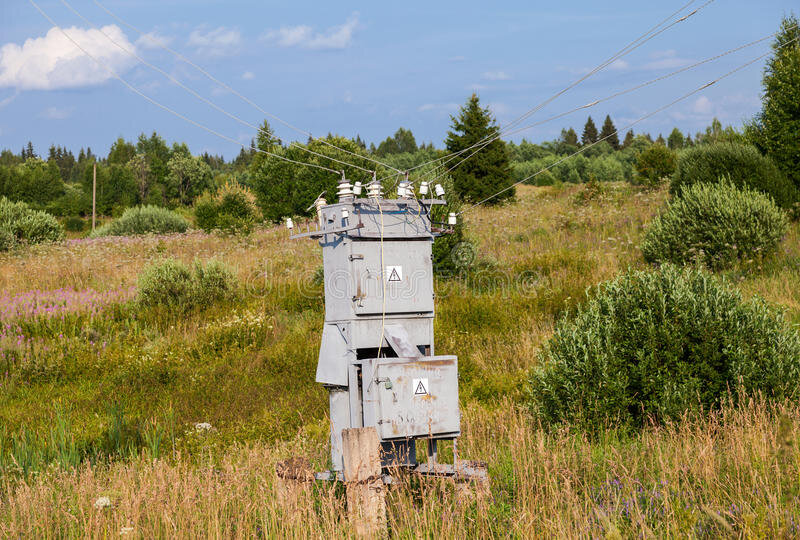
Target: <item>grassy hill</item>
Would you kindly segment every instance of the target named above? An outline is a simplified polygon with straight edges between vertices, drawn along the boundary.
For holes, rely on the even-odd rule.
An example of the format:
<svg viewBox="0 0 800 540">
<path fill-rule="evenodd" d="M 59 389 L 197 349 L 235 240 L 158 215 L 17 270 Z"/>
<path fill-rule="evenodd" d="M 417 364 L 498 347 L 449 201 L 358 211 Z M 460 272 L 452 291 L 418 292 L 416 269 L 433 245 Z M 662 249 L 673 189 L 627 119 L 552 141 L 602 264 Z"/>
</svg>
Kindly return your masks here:
<svg viewBox="0 0 800 540">
<path fill-rule="evenodd" d="M 322 262 L 319 248 L 312 241 L 290 241 L 284 228 L 258 230 L 247 239 L 192 233 L 160 237 L 77 240 L 0 255 L 0 536 L 187 536 L 341 536 L 348 531 L 340 492 L 319 485 L 296 513 L 286 513 L 274 500 L 274 463 L 292 455 L 305 454 L 321 469 L 327 457 L 327 395 L 313 380 L 323 318 L 322 287 L 314 277 Z M 459 446 L 462 457 L 490 462 L 491 496 L 462 505 L 447 482 L 391 492 L 389 518 L 393 536 L 677 536 L 800 536 L 800 407 L 797 403 L 768 404 L 760 400 L 674 425 L 654 426 L 640 433 L 606 429 L 598 440 L 568 427 L 548 432 L 524 408 L 526 376 L 556 320 L 585 297 L 586 290 L 628 268 L 645 267 L 638 247 L 644 226 L 666 200 L 666 191 L 644 191 L 626 184 L 608 184 L 599 193 L 582 186 L 536 188 L 522 185 L 513 204 L 466 213 L 468 233 L 477 243 L 477 264 L 469 276 L 437 281 L 436 351 L 459 356 L 464 435 Z M 139 273 L 147 262 L 170 256 L 188 262 L 217 258 L 234 268 L 245 290 L 239 299 L 179 314 L 159 309 L 144 309 L 131 302 Z M 795 222 L 778 256 L 764 263 L 745 264 L 725 274 L 747 295 L 756 294 L 786 309 L 791 321 L 800 324 L 800 228 Z M 103 494 L 113 500 L 112 508 L 96 509 L 93 502 Z"/>
</svg>

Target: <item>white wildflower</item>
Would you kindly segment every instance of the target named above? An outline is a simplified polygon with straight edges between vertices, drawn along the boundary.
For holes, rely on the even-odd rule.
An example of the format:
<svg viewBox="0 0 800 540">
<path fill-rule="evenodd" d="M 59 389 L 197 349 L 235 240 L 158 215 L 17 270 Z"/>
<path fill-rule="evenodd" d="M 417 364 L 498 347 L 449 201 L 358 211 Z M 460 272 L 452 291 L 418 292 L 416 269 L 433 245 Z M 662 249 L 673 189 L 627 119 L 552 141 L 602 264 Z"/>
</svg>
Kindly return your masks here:
<svg viewBox="0 0 800 540">
<path fill-rule="evenodd" d="M 122 527 L 120 530 L 120 535 L 123 536 L 130 534 L 134 532 L 134 527 Z"/>
<path fill-rule="evenodd" d="M 95 501 L 94 506 L 95 508 L 102 509 L 107 508 L 112 506 L 112 504 L 110 498 L 106 496 L 101 496 Z"/>
<path fill-rule="evenodd" d="M 195 426 L 195 430 L 198 432 L 210 431 L 212 429 L 212 425 L 210 423 L 206 422 L 202 422 L 200 423 L 196 423 Z"/>
</svg>

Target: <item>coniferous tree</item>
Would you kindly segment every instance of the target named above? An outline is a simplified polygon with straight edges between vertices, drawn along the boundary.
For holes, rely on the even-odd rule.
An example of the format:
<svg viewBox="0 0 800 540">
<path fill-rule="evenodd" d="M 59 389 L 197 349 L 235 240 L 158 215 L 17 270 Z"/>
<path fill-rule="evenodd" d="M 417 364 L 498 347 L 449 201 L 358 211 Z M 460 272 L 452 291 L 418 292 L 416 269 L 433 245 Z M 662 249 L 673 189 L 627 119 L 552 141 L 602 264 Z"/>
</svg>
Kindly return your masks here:
<svg viewBox="0 0 800 540">
<path fill-rule="evenodd" d="M 459 152 L 474 145 L 480 141 L 491 140 L 488 144 L 453 170 L 451 174 L 456 193 L 462 200 L 470 202 L 479 202 L 505 189 L 486 203 L 495 204 L 514 195 L 510 165 L 505 142 L 498 138 L 499 129 L 489 109 L 481 107 L 477 94 L 472 94 L 457 116 L 452 116 L 452 125 L 445 142 L 449 153 Z"/>
<path fill-rule="evenodd" d="M 623 148 L 627 148 L 631 146 L 631 145 L 634 141 L 635 138 L 633 130 L 629 130 L 626 134 L 622 146 Z"/>
<path fill-rule="evenodd" d="M 609 115 L 607 115 L 601 130 L 599 137 L 600 140 L 605 140 L 615 150 L 620 150 L 620 143 L 616 128 L 613 123 Z"/>
<path fill-rule="evenodd" d="M 659 135 L 655 142 L 663 146 L 666 146 L 666 141 L 661 133 Z"/>
<path fill-rule="evenodd" d="M 800 25 L 800 20 L 794 16 L 783 18 L 780 30 L 772 46 L 774 53 L 767 63 L 763 78 L 764 93 L 762 110 L 747 131 L 748 138 L 763 152 L 770 156 L 778 167 L 796 186 L 800 188 L 800 103 Z"/>
<path fill-rule="evenodd" d="M 694 143 L 692 139 L 691 134 L 687 134 L 684 143 L 684 147 L 690 147 L 694 146 Z"/>
<path fill-rule="evenodd" d="M 598 138 L 598 131 L 596 126 L 591 116 L 589 116 L 584 128 L 581 140 L 581 143 L 585 146 L 597 142 Z"/>
</svg>

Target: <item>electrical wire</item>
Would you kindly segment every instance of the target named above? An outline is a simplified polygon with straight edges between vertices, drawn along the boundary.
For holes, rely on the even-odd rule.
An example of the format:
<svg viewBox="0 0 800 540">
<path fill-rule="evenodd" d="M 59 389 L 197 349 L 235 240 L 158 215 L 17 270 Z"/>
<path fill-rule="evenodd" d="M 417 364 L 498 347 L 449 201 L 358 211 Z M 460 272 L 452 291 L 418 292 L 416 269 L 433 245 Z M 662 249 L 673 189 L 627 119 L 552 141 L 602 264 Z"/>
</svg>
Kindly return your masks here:
<svg viewBox="0 0 800 540">
<path fill-rule="evenodd" d="M 552 116 L 538 122 L 527 125 L 505 133 L 506 136 L 515 134 L 550 122 L 564 117 L 578 111 L 594 107 L 599 104 L 616 98 L 670 78 L 753 46 L 763 42 L 776 36 L 780 32 L 776 32 L 767 36 L 721 53 L 711 57 L 629 88 L 558 114 Z M 498 139 L 495 138 L 478 148 L 471 154 L 445 171 L 430 179 L 429 182 L 433 182 L 449 173 L 458 167 L 467 160 L 482 150 L 489 144 Z"/>
<path fill-rule="evenodd" d="M 79 12 L 70 4 L 65 0 L 60 0 L 62 4 L 92 28 L 99 32 L 114 45 L 121 50 L 141 63 L 164 76 L 184 90 L 188 92 L 199 100 L 226 116 L 243 125 L 264 134 L 271 135 L 269 132 L 260 127 L 250 123 L 231 113 L 201 95 L 196 91 L 183 83 L 175 77 L 157 66 L 149 62 L 133 51 L 118 42 L 101 28 L 93 23 Z M 314 151 L 293 141 L 289 146 L 293 146 L 303 151 L 339 164 L 367 172 L 373 172 L 363 167 L 328 156 Z"/>
<path fill-rule="evenodd" d="M 487 136 L 469 147 L 423 163 L 409 169 L 409 171 L 414 170 L 439 161 L 448 160 L 436 167 L 434 171 L 458 156 L 486 143 L 490 139 L 499 138 L 505 130 L 509 129 L 521 122 L 559 97 L 597 73 L 635 50 L 654 38 L 678 24 L 685 21 L 712 3 L 715 0 L 709 0 L 698 8 L 674 21 L 666 27 L 659 30 L 665 23 L 692 5 L 697 0 L 691 0 L 616 53 L 580 78 L 538 105 L 529 110 L 500 130 L 497 136 L 493 135 Z M 393 178 L 396 174 L 386 177 Z"/>
<path fill-rule="evenodd" d="M 220 133 L 209 127 L 193 120 L 176 111 L 152 98 L 131 84 L 108 65 L 91 54 L 74 39 L 64 30 L 33 0 L 28 0 L 31 5 L 63 35 L 84 54 L 107 71 L 129 89 L 152 104 L 177 117 L 226 141 L 231 142 L 244 148 L 251 148 L 232 138 Z M 315 164 L 297 161 L 280 155 L 256 148 L 251 150 L 261 153 L 295 164 L 319 169 L 334 173 L 338 175 L 342 172 L 330 168 Z"/>
<path fill-rule="evenodd" d="M 522 179 L 478 202 L 462 210 L 457 214 L 460 215 L 482 205 L 510 189 L 531 179 L 565 161 L 588 150 L 594 146 L 617 134 L 621 131 L 629 129 L 641 122 L 663 111 L 732 75 L 752 65 L 771 54 L 770 51 L 740 66 L 686 94 L 680 97 L 666 105 L 639 118 L 623 128 L 619 129 L 600 139 L 561 159 Z M 781 48 L 790 44 L 796 41 L 800 38 L 795 38 L 778 47 Z"/>
<path fill-rule="evenodd" d="M 163 43 L 156 40 L 155 45 L 173 55 L 180 60 L 194 68 L 208 79 L 217 84 L 260 112 L 266 116 L 299 133 L 345 153 L 371 162 L 380 165 L 402 174 L 400 170 L 386 163 L 337 146 L 322 138 L 317 138 L 313 136 L 311 132 L 295 126 L 284 120 L 265 110 L 253 101 L 237 91 L 229 85 L 220 80 L 203 68 L 189 59 L 187 57 Z M 93 0 L 94 4 L 120 23 L 129 28 L 141 36 L 145 36 L 146 33 L 121 18 L 97 0 Z"/>
</svg>

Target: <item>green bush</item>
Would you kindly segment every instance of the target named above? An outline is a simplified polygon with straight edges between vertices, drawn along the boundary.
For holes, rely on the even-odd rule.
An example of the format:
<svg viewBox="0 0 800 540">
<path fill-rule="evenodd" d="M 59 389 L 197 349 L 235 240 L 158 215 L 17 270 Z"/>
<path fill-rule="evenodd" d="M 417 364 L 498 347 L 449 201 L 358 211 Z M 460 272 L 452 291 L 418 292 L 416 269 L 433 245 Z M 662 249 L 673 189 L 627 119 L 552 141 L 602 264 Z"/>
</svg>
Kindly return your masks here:
<svg viewBox="0 0 800 540">
<path fill-rule="evenodd" d="M 205 306 L 216 301 L 233 297 L 238 287 L 238 283 L 234 274 L 221 263 L 213 259 L 204 266 L 196 260 L 192 270 L 182 262 L 172 259 L 167 259 L 162 261 L 148 265 L 139 277 L 138 301 L 143 305 L 149 307 L 160 306 L 180 310 L 185 310 L 200 306 Z"/>
<path fill-rule="evenodd" d="M 738 187 L 746 186 L 770 195 L 779 207 L 791 210 L 800 199 L 800 194 L 788 179 L 781 173 L 770 159 L 760 154 L 755 147 L 736 143 L 718 143 L 697 146 L 684 151 L 680 154 L 675 173 L 671 179 L 670 192 L 676 195 L 685 186 L 697 183 L 711 183 L 718 182 L 720 178 L 728 178 Z"/>
<path fill-rule="evenodd" d="M 67 231 L 76 232 L 82 232 L 85 228 L 85 223 L 83 219 L 78 216 L 69 216 L 65 221 L 64 226 Z"/>
<path fill-rule="evenodd" d="M 54 216 L 42 211 L 33 210 L 26 204 L 21 202 L 13 203 L 3 196 L 0 201 L 0 250 L 6 250 L 18 244 L 34 244 L 61 241 L 64 237 L 64 231 Z"/>
<path fill-rule="evenodd" d="M 656 271 L 632 271 L 600 286 L 572 317 L 565 317 L 558 322 L 553 336 L 540 353 L 539 363 L 530 373 L 529 403 L 533 411 L 546 423 L 572 423 L 596 430 L 605 423 L 641 426 L 651 420 L 678 419 L 688 411 L 715 408 L 729 395 L 735 399 L 760 391 L 767 397 L 796 399 L 800 393 L 800 337 L 788 321 L 758 298 L 744 302 L 740 293 L 719 278 L 702 270 L 666 265 Z"/>
<path fill-rule="evenodd" d="M 656 186 L 665 178 L 673 174 L 676 167 L 676 153 L 661 144 L 654 144 L 639 154 L 636 163 L 637 179 L 643 184 L 649 186 Z"/>
<path fill-rule="evenodd" d="M 764 194 L 750 189 L 740 190 L 729 182 L 714 184 L 695 184 L 684 188 L 679 197 L 668 203 L 665 211 L 654 219 L 646 233 L 641 248 L 645 259 L 649 262 L 670 262 L 678 264 L 700 262 L 713 269 L 727 268 L 737 261 L 768 255 L 775 250 L 787 231 L 788 223 L 785 213 Z"/>
<path fill-rule="evenodd" d="M 189 222 L 178 214 L 165 208 L 154 206 L 141 206 L 126 209 L 121 217 L 97 229 L 92 235 L 93 237 L 110 236 L 123 236 L 149 234 L 183 233 L 189 229 Z"/>
<path fill-rule="evenodd" d="M 259 213 L 255 196 L 245 187 L 235 182 L 228 182 L 219 189 L 215 195 L 206 192 L 195 202 L 195 216 L 198 226 L 208 232 L 216 229 L 228 232 L 239 233 L 249 233 L 253 225 L 259 218 Z"/>
</svg>

